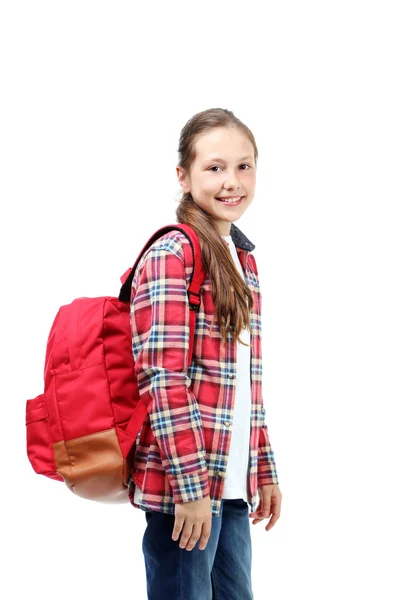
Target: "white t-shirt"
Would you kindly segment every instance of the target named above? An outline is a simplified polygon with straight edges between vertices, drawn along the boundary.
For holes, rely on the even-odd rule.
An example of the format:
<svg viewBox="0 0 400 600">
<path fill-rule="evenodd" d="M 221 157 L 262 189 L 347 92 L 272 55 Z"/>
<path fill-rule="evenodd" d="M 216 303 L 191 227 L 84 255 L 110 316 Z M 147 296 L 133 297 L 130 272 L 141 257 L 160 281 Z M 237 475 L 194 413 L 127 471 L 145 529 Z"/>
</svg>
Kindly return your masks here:
<svg viewBox="0 0 400 600">
<path fill-rule="evenodd" d="M 222 498 L 227 499 L 242 499 L 246 502 L 250 502 L 247 491 L 247 477 L 250 447 L 251 390 L 250 370 L 250 333 L 248 329 L 243 329 L 240 335 L 241 340 L 249 346 L 244 346 L 237 341 L 236 387 L 234 411 L 231 434 L 231 440 Z M 245 278 L 232 237 L 228 236 L 222 236 L 229 244 L 229 249 L 240 274 Z M 142 494 L 140 488 L 135 484 L 134 503 L 141 503 Z"/>
<path fill-rule="evenodd" d="M 236 389 L 230 447 L 222 497 L 226 499 L 237 499 L 242 498 L 245 502 L 250 502 L 247 491 L 247 480 L 248 464 L 250 456 L 250 434 L 251 400 L 250 359 L 250 333 L 248 329 L 243 329 L 240 335 L 240 339 L 249 346 L 245 346 L 237 341 L 236 382 Z M 228 242 L 232 257 L 244 280 L 244 275 L 232 237 L 228 235 L 223 237 Z"/>
</svg>

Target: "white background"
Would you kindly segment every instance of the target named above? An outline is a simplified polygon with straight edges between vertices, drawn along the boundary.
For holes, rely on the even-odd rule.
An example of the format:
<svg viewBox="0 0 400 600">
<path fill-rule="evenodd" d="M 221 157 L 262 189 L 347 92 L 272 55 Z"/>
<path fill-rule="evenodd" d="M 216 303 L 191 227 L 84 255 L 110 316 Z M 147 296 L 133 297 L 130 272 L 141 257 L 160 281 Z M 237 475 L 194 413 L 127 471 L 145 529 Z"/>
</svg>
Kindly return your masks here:
<svg viewBox="0 0 400 600">
<path fill-rule="evenodd" d="M 25 445 L 25 401 L 43 392 L 44 356 L 48 333 L 59 306 L 81 296 L 119 295 L 119 277 L 133 262 L 150 235 L 163 224 L 174 223 L 179 187 L 175 170 L 180 129 L 194 113 L 213 107 L 229 108 L 253 130 L 259 150 L 256 196 L 252 205 L 237 225 L 255 244 L 263 297 L 264 404 L 283 497 L 281 518 L 271 531 L 265 532 L 266 520 L 251 529 L 253 544 L 253 583 L 255 600 L 399 599 L 399 428 L 396 410 L 400 401 L 399 182 L 399 59 L 400 53 L 398 3 L 385 1 L 176 2 L 11 1 L 0 5 L 1 85 L 1 375 L 2 389 L 1 480 L 1 598 L 44 600 L 128 598 L 146 600 L 142 544 L 145 514 L 129 505 L 114 507 L 76 498 L 64 485 L 35 474 L 27 459 Z"/>
</svg>

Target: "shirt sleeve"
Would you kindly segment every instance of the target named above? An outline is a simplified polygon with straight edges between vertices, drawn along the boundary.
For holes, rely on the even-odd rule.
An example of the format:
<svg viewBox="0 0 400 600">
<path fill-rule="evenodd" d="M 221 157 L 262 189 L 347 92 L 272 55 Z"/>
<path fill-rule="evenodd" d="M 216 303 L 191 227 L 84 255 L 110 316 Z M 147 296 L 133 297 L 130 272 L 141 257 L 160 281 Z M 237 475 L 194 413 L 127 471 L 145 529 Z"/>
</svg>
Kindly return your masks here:
<svg viewBox="0 0 400 600">
<path fill-rule="evenodd" d="M 273 450 L 272 449 L 269 438 L 267 425 L 263 425 L 260 429 L 259 445 L 258 452 L 258 486 L 273 484 L 279 484 Z"/>
<path fill-rule="evenodd" d="M 205 457 L 205 444 L 201 416 L 196 399 L 189 388 L 191 381 L 187 374 L 188 366 L 190 327 L 190 312 L 185 274 L 184 253 L 179 238 L 173 238 L 162 244 L 156 243 L 147 254 L 137 276 L 136 291 L 131 301 L 132 350 L 139 393 L 148 410 L 152 432 L 159 446 L 162 463 L 172 490 L 175 504 L 198 500 L 209 495 L 208 467 Z"/>
</svg>

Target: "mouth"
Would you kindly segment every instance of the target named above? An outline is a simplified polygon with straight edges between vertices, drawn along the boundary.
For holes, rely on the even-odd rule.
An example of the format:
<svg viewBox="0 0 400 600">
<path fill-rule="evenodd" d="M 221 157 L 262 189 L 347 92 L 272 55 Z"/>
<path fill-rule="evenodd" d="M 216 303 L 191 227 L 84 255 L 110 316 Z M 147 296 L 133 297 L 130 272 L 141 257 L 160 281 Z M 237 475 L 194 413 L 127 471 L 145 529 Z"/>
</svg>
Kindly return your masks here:
<svg viewBox="0 0 400 600">
<path fill-rule="evenodd" d="M 244 195 L 239 197 L 237 196 L 230 198 L 216 198 L 217 200 L 227 206 L 238 206 L 242 201 L 245 197 Z"/>
</svg>

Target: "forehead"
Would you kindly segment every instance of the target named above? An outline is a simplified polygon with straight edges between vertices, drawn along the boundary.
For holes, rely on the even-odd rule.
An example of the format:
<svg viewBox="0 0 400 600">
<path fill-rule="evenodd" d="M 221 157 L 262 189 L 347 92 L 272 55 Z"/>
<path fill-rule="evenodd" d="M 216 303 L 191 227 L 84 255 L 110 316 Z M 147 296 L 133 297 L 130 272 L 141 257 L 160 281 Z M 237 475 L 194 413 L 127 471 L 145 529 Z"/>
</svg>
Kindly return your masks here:
<svg viewBox="0 0 400 600">
<path fill-rule="evenodd" d="M 237 128 L 218 127 L 203 133 L 198 136 L 195 143 L 196 157 L 197 161 L 201 161 L 221 159 L 228 161 L 233 161 L 254 158 L 254 149 L 252 144 L 247 135 Z"/>
</svg>

